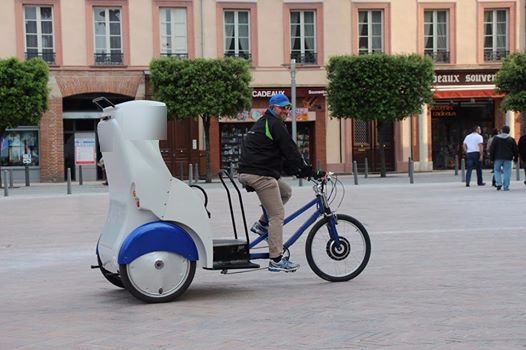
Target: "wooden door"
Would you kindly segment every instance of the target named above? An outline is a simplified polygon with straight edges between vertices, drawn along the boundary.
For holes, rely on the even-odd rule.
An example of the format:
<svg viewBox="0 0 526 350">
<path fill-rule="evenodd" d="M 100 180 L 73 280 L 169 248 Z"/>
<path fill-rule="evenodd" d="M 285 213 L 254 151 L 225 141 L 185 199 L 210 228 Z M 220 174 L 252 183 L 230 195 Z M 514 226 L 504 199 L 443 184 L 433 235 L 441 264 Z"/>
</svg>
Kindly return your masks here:
<svg viewBox="0 0 526 350">
<path fill-rule="evenodd" d="M 393 138 L 394 132 L 393 123 L 384 123 L 380 134 L 378 130 L 376 121 L 367 122 L 359 120 L 353 120 L 353 160 L 357 162 L 359 172 L 363 172 L 365 168 L 365 160 L 367 157 L 368 167 L 369 171 L 380 172 L 380 145 L 379 140 L 382 138 L 385 145 L 384 152 L 385 150 L 386 171 L 395 171 L 394 152 L 394 145 Z"/>
<path fill-rule="evenodd" d="M 198 140 L 198 122 L 194 120 L 170 120 L 167 126 L 167 140 L 160 141 L 160 151 L 167 166 L 173 176 L 180 178 L 188 178 L 189 164 L 194 164 L 199 161 Z M 200 174 L 203 171 L 199 169 Z"/>
</svg>

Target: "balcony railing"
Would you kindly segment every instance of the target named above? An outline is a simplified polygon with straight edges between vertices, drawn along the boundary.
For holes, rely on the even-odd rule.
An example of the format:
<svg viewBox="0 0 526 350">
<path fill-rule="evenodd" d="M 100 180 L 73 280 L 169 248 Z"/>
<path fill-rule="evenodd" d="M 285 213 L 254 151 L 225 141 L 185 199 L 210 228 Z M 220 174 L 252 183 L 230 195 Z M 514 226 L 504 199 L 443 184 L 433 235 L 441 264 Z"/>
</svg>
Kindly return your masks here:
<svg viewBox="0 0 526 350">
<path fill-rule="evenodd" d="M 291 52 L 290 58 L 296 60 L 296 63 L 301 64 L 316 64 L 317 62 L 317 53 L 315 52 L 303 52 L 305 53 L 299 52 Z"/>
<path fill-rule="evenodd" d="M 159 54 L 163 57 L 167 57 L 184 58 L 188 58 L 188 53 L 182 53 L 166 52 L 162 52 Z"/>
<path fill-rule="evenodd" d="M 28 51 L 30 52 L 25 52 L 25 56 L 26 60 L 28 60 L 32 58 L 38 57 L 42 58 L 45 62 L 51 65 L 53 65 L 56 63 L 55 58 L 56 55 L 55 52 L 46 52 Z"/>
<path fill-rule="evenodd" d="M 509 55 L 509 51 L 505 50 L 491 50 L 485 49 L 484 52 L 484 61 L 487 62 L 498 62 L 500 61 Z"/>
<path fill-rule="evenodd" d="M 370 50 L 366 49 L 359 49 L 359 55 L 365 55 L 376 54 L 383 53 L 383 50 L 381 49 L 374 49 Z"/>
<path fill-rule="evenodd" d="M 429 50 L 425 50 L 425 55 L 431 57 L 435 63 L 450 63 L 450 52 L 448 51 L 439 51 L 441 50 L 435 51 Z"/>
<path fill-rule="evenodd" d="M 123 65 L 123 53 L 118 52 L 114 53 L 113 52 L 111 53 L 95 53 L 94 55 L 94 59 L 95 65 Z"/>
<path fill-rule="evenodd" d="M 224 57 L 228 57 L 241 58 L 249 60 L 251 60 L 251 53 L 242 51 L 238 52 L 231 51 L 227 51 L 224 53 Z"/>
</svg>

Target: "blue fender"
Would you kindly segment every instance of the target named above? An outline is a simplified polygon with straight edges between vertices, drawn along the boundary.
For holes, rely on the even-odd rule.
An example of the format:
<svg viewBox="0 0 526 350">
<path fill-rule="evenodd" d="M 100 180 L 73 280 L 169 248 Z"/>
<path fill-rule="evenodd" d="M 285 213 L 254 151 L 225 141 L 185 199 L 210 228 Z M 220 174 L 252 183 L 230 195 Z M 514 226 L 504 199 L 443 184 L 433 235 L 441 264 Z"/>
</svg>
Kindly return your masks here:
<svg viewBox="0 0 526 350">
<path fill-rule="evenodd" d="M 118 264 L 128 264 L 140 256 L 155 251 L 166 251 L 175 253 L 180 255 L 191 261 L 198 261 L 198 252 L 195 244 L 191 237 L 184 229 L 173 223 L 160 221 L 145 224 L 135 229 L 124 241 L 119 251 L 118 260 Z"/>
</svg>

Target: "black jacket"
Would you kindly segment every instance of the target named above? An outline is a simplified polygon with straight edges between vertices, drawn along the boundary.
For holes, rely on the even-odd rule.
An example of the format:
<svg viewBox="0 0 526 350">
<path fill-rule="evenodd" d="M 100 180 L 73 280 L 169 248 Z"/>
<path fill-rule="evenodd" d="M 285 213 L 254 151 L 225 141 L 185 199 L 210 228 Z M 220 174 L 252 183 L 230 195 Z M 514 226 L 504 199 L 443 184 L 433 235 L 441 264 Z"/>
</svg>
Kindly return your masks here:
<svg viewBox="0 0 526 350">
<path fill-rule="evenodd" d="M 525 163 L 526 161 L 526 135 L 524 135 L 520 137 L 518 144 L 519 153 L 521 158 Z"/>
<path fill-rule="evenodd" d="M 299 175 L 306 167 L 311 168 L 305 162 L 296 145 L 289 134 L 285 124 L 280 118 L 275 116 L 268 110 L 260 119 L 259 118 L 245 136 L 241 148 L 241 154 L 239 164 L 239 173 L 244 173 L 265 176 L 269 176 L 279 179 L 283 170 L 289 175 Z"/>
<path fill-rule="evenodd" d="M 509 136 L 509 134 L 504 134 L 502 133 L 496 136 L 495 136 L 491 144 L 490 152 L 492 161 L 497 160 L 517 160 L 518 156 L 518 148 L 516 143 L 513 137 Z"/>
</svg>

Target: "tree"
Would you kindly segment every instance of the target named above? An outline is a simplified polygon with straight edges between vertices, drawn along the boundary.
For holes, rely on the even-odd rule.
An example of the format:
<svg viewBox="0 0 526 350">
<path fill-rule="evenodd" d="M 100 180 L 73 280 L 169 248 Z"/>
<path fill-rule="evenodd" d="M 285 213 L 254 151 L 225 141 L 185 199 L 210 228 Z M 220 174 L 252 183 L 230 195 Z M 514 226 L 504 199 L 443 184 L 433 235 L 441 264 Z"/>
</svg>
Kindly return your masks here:
<svg viewBox="0 0 526 350">
<path fill-rule="evenodd" d="M 193 60 L 173 58 L 161 58 L 152 61 L 150 65 L 151 77 L 153 83 L 155 99 L 166 103 L 168 110 L 169 117 L 177 119 L 198 118 L 202 119 L 205 137 L 206 163 L 206 181 L 211 183 L 210 136 L 210 124 L 211 118 L 218 117 L 234 116 L 238 113 L 245 110 L 251 106 L 251 89 L 249 85 L 251 78 L 248 60 L 236 58 L 212 59 L 205 59 L 201 58 Z"/>
<path fill-rule="evenodd" d="M 501 108 L 506 111 L 517 111 L 522 113 L 521 126 L 523 133 L 526 132 L 526 53 L 515 53 L 506 58 L 503 62 L 501 70 L 497 73 L 495 82 L 499 92 L 505 93 L 506 95 L 503 100 Z"/>
<path fill-rule="evenodd" d="M 48 108 L 48 97 L 49 93 L 48 82 L 48 66 L 41 58 L 35 58 L 22 62 L 15 58 L 9 58 L 0 60 L 0 137 L 6 129 L 23 125 L 37 125 L 42 115 Z"/>
<path fill-rule="evenodd" d="M 430 58 L 417 55 L 397 55 L 374 54 L 358 56 L 336 56 L 331 58 L 327 67 L 327 76 L 329 81 L 328 92 L 328 103 L 332 116 L 339 118 L 354 118 L 365 121 L 376 121 L 380 135 L 385 122 L 391 122 L 403 119 L 420 111 L 423 104 L 432 102 L 432 86 L 434 75 L 434 65 Z M 381 176 L 385 177 L 385 156 L 384 151 L 385 141 L 380 139 Z"/>
</svg>

